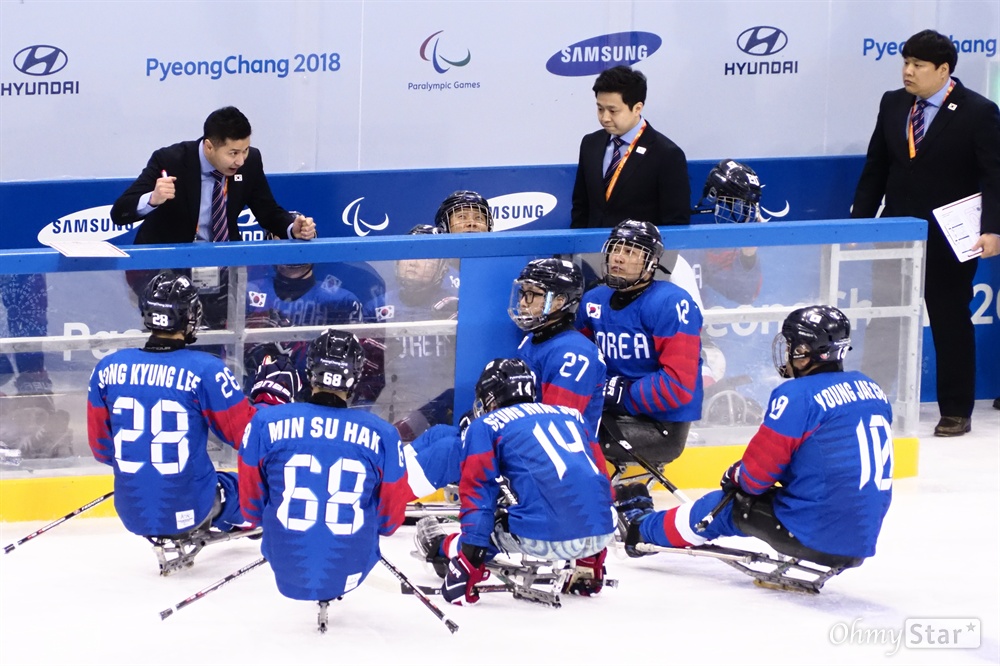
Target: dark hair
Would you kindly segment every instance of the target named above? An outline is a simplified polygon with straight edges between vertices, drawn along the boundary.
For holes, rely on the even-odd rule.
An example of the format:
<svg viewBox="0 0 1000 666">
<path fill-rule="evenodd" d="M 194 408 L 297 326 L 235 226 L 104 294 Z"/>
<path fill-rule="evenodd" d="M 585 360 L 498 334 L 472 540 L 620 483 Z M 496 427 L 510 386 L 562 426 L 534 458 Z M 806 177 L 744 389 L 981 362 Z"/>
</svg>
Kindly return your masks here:
<svg viewBox="0 0 1000 666">
<path fill-rule="evenodd" d="M 647 84 L 646 77 L 639 71 L 624 65 L 620 65 L 608 69 L 599 74 L 593 87 L 594 94 L 619 92 L 624 103 L 631 109 L 639 102 L 645 103 L 647 91 Z"/>
<path fill-rule="evenodd" d="M 235 107 L 227 106 L 214 111 L 206 118 L 203 129 L 203 136 L 211 141 L 214 146 L 218 147 L 223 145 L 230 140 L 241 140 L 251 136 L 251 126 L 246 116 Z"/>
<path fill-rule="evenodd" d="M 917 33 L 909 38 L 905 43 L 902 49 L 902 57 L 907 58 L 911 57 L 933 63 L 936 68 L 946 62 L 949 66 L 949 74 L 954 73 L 956 68 L 958 55 L 955 45 L 950 39 L 935 31 L 927 29 Z"/>
</svg>

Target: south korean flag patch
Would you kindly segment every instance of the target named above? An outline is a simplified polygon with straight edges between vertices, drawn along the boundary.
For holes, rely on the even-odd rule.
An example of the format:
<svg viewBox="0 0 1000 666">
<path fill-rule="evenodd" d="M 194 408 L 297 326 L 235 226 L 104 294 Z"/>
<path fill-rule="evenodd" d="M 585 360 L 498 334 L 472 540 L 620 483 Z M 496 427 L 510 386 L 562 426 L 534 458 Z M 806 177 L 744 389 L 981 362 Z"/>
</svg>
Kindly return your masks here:
<svg viewBox="0 0 1000 666">
<path fill-rule="evenodd" d="M 586 313 L 587 317 L 594 319 L 601 319 L 601 305 L 598 303 L 586 303 Z"/>
<path fill-rule="evenodd" d="M 265 307 L 267 297 L 266 293 L 260 292 L 251 291 L 248 292 L 248 296 L 250 303 L 252 307 L 260 308 Z"/>
<path fill-rule="evenodd" d="M 389 320 L 394 318 L 394 305 L 384 305 L 376 308 L 376 315 L 377 321 L 384 321 Z"/>
</svg>

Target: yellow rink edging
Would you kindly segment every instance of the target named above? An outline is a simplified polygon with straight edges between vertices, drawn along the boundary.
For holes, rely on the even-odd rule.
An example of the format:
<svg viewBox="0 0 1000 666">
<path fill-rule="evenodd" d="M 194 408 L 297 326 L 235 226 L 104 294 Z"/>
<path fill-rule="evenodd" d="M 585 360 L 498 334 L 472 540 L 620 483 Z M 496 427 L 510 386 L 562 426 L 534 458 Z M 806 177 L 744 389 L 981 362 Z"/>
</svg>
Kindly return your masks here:
<svg viewBox="0 0 1000 666">
<path fill-rule="evenodd" d="M 113 489 L 113 476 L 107 475 L 43 477 L 27 479 L 12 479 L 0 480 L 0 522 L 13 522 L 57 519 L 101 496 Z M 742 456 L 746 445 L 689 447 L 680 458 L 666 466 L 665 474 L 670 481 L 681 488 L 716 488 L 723 471 Z M 893 438 L 895 464 L 894 478 L 898 479 L 918 476 L 919 442 L 918 438 Z M 84 517 L 116 517 L 113 501 L 109 499 L 79 516 Z M 441 499 L 440 492 L 424 500 Z"/>
</svg>

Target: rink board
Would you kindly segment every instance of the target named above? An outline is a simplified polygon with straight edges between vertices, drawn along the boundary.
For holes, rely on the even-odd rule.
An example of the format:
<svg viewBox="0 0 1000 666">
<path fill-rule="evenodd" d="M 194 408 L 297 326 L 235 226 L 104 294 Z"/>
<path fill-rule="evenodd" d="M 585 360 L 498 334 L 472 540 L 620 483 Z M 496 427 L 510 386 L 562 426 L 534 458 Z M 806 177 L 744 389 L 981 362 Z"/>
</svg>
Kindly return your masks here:
<svg viewBox="0 0 1000 666">
<path fill-rule="evenodd" d="M 38 520 L 55 520 L 113 489 L 113 476 L 105 475 L 49 477 L 45 478 L 0 480 L 0 521 L 15 522 Z M 710 446 L 688 448 L 681 457 L 666 467 L 665 474 L 670 481 L 681 488 L 715 488 L 725 468 L 742 456 L 745 446 Z M 917 475 L 919 442 L 918 438 L 894 438 L 894 479 L 913 477 Z M 86 517 L 112 517 L 116 515 L 113 501 L 106 501 L 80 515 Z"/>
</svg>

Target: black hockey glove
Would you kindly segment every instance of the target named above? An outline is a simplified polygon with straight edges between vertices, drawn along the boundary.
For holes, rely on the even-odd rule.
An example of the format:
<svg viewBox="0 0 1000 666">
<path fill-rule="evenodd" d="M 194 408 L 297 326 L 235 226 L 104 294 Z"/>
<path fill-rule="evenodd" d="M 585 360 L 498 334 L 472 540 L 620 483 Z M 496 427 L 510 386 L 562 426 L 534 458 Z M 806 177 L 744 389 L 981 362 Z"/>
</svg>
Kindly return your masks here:
<svg viewBox="0 0 1000 666">
<path fill-rule="evenodd" d="M 293 363 L 286 355 L 274 357 L 266 356 L 257 370 L 250 395 L 251 401 L 255 404 L 263 404 L 276 405 L 285 404 L 293 401 L 295 396 L 301 389 L 301 382 Z"/>
<path fill-rule="evenodd" d="M 613 376 L 607 379 L 604 391 L 604 410 L 609 411 L 614 414 L 628 414 L 625 404 L 628 397 L 631 381 L 622 376 Z"/>
<path fill-rule="evenodd" d="M 721 478 L 720 485 L 724 493 L 736 492 L 740 490 L 739 478 L 740 474 L 741 461 L 735 461 L 726 471 Z"/>
</svg>

